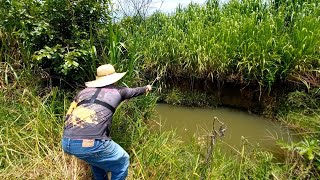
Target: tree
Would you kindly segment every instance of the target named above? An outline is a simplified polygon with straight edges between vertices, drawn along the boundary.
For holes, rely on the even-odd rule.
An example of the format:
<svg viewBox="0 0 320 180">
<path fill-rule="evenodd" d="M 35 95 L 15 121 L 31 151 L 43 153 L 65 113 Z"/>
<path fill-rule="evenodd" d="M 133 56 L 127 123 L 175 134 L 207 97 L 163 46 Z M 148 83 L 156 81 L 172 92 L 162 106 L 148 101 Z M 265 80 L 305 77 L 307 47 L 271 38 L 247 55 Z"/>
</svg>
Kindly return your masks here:
<svg viewBox="0 0 320 180">
<path fill-rule="evenodd" d="M 120 17 L 129 17 L 127 16 L 136 17 L 140 17 L 144 19 L 147 16 L 151 9 L 153 4 L 158 3 L 156 4 L 160 3 L 160 7 L 162 6 L 163 0 L 158 0 L 158 2 L 156 2 L 153 0 L 116 0 L 115 7 L 117 9 L 116 11 L 118 12 L 117 16 Z"/>
</svg>

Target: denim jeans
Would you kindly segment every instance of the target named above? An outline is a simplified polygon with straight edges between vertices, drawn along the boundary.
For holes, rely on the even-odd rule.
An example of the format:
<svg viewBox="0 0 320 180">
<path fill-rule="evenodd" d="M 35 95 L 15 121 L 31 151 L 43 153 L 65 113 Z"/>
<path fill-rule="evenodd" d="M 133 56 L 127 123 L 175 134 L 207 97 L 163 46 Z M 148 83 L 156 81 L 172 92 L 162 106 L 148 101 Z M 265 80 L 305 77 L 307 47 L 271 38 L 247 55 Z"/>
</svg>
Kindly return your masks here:
<svg viewBox="0 0 320 180">
<path fill-rule="evenodd" d="M 129 160 L 129 156 L 127 152 L 118 144 L 111 140 L 94 140 L 94 145 L 91 147 L 82 147 L 82 140 L 78 140 L 66 138 L 62 138 L 62 147 L 65 152 L 85 161 L 90 164 L 95 180 L 107 179 L 106 173 L 111 171 L 111 180 L 124 180 L 128 173 Z"/>
</svg>

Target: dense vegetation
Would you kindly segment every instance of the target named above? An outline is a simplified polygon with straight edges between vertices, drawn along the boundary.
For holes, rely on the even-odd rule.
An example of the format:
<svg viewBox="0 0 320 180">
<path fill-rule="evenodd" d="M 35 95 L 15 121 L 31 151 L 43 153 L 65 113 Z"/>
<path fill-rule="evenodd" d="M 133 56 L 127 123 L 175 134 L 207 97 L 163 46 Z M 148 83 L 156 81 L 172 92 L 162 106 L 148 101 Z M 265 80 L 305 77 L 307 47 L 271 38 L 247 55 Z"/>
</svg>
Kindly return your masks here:
<svg viewBox="0 0 320 180">
<path fill-rule="evenodd" d="M 164 84 L 167 78 L 182 77 L 191 82 L 193 78 L 212 81 L 226 81 L 236 84 L 250 84 L 260 89 L 266 88 L 270 92 L 276 88 L 291 82 L 274 113 L 284 123 L 303 132 L 302 141 L 294 144 L 280 144 L 285 150 L 285 158 L 279 162 L 272 153 L 250 148 L 244 139 L 241 150 L 235 150 L 234 155 L 227 155 L 220 149 L 219 142 L 215 147 L 209 162 L 206 162 L 206 151 L 208 147 L 205 141 L 195 139 L 186 147 L 173 132 L 159 133 L 150 132 L 146 123 L 150 118 L 158 96 L 151 94 L 122 104 L 115 116 L 113 129 L 113 138 L 129 152 L 131 156 L 129 179 L 266 179 L 310 179 L 319 177 L 320 159 L 319 133 L 320 129 L 320 11 L 318 0 L 302 1 L 298 0 L 274 1 L 246 0 L 240 1 L 234 0 L 222 5 L 215 1 L 209 1 L 203 6 L 193 4 L 185 8 L 178 8 L 175 13 L 169 15 L 158 12 L 146 18 L 137 17 L 128 17 L 116 22 L 112 20 L 109 0 L 81 0 L 77 1 L 63 0 L 2 0 L 0 4 L 0 124 L 0 179 L 87 179 L 89 175 L 86 165 L 62 153 L 60 145 L 64 113 L 77 89 L 83 87 L 84 81 L 93 79 L 96 67 L 104 63 L 113 63 L 119 71 L 127 70 L 128 74 L 124 80 L 127 85 L 139 85 L 157 76 L 161 76 L 160 87 L 164 90 L 169 87 Z M 165 98 L 169 103 L 199 105 L 208 105 L 206 100 L 197 101 L 205 92 L 184 92 L 181 99 L 175 95 L 183 93 L 174 88 L 178 93 L 168 94 Z"/>
<path fill-rule="evenodd" d="M 262 86 L 270 88 L 277 83 L 285 81 L 300 81 L 309 86 L 319 86 L 319 71 L 320 63 L 319 59 L 320 51 L 320 10 L 318 1 L 278 1 L 274 2 L 254 0 L 245 0 L 243 1 L 231 1 L 227 4 L 221 6 L 215 1 L 209 1 L 205 6 L 191 5 L 185 8 L 178 8 L 174 14 L 168 15 L 161 13 L 155 13 L 137 26 L 133 18 L 123 19 L 124 32 L 129 38 L 125 39 L 130 49 L 143 57 L 143 64 L 146 69 L 152 70 L 158 67 L 165 69 L 174 76 L 186 76 L 190 77 L 229 80 L 239 83 L 258 83 Z"/>
</svg>

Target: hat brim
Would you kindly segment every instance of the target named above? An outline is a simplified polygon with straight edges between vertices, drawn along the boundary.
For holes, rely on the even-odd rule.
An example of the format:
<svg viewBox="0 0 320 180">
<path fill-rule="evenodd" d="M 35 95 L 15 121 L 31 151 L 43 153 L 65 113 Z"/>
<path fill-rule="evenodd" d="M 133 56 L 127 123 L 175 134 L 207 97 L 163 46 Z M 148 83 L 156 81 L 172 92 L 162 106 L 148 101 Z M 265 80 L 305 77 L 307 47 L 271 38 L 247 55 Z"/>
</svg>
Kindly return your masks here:
<svg viewBox="0 0 320 180">
<path fill-rule="evenodd" d="M 109 85 L 114 83 L 121 79 L 126 73 L 126 72 L 122 73 L 113 73 L 113 74 L 102 77 L 100 77 L 100 78 L 93 81 L 86 82 L 85 85 L 87 87 L 101 87 Z"/>
</svg>

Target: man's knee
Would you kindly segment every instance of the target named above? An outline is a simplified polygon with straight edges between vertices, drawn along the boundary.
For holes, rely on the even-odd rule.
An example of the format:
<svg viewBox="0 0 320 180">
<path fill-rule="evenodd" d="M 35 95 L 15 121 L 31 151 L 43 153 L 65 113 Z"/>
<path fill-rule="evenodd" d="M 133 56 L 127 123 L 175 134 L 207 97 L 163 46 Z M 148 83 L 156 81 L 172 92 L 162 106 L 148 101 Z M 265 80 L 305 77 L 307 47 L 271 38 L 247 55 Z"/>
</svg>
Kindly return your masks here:
<svg viewBox="0 0 320 180">
<path fill-rule="evenodd" d="M 128 153 L 126 152 L 125 152 L 123 157 L 125 166 L 127 166 L 128 167 L 130 163 L 130 158 Z"/>
</svg>

